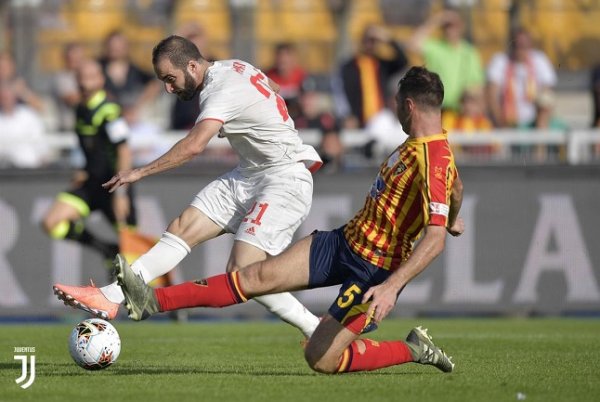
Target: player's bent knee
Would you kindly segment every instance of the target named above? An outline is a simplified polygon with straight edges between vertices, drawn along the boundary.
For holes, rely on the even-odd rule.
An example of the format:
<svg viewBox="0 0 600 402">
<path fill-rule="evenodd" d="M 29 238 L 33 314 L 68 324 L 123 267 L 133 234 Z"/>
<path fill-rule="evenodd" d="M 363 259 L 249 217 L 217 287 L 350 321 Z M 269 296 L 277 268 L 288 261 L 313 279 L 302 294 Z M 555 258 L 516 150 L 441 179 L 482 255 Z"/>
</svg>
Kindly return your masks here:
<svg viewBox="0 0 600 402">
<path fill-rule="evenodd" d="M 40 224 L 41 229 L 48 234 L 51 232 L 52 228 L 54 225 L 52 220 L 47 216 L 48 217 L 44 217 Z"/>
<path fill-rule="evenodd" d="M 166 230 L 168 232 L 174 235 L 179 236 L 181 235 L 181 228 L 180 217 L 177 217 L 170 223 Z"/>
<path fill-rule="evenodd" d="M 229 273 L 237 271 L 238 271 L 243 268 L 236 264 L 234 264 L 229 263 L 226 267 L 226 272 Z"/>
<path fill-rule="evenodd" d="M 305 351 L 305 359 L 311 369 L 317 372 L 324 374 L 333 374 L 337 373 L 338 362 L 328 359 L 323 356 L 319 354 L 314 353 L 309 347 Z"/>
<path fill-rule="evenodd" d="M 273 288 L 273 284 L 269 283 L 268 279 L 263 275 L 262 270 L 263 261 L 251 265 L 239 271 L 239 275 L 242 286 L 245 292 L 247 292 L 253 295 L 259 294 L 261 295 L 270 293 Z M 232 270 L 236 272 L 236 269 Z"/>
<path fill-rule="evenodd" d="M 41 222 L 40 225 L 42 228 L 46 233 L 50 233 L 54 227 L 60 223 L 60 221 L 57 215 L 51 212 L 49 212 L 43 217 Z"/>
<path fill-rule="evenodd" d="M 58 221 L 52 216 L 46 216 L 41 223 L 42 229 L 52 238 L 58 240 L 64 239 L 69 231 L 70 225 L 70 221 L 66 220 Z"/>
</svg>

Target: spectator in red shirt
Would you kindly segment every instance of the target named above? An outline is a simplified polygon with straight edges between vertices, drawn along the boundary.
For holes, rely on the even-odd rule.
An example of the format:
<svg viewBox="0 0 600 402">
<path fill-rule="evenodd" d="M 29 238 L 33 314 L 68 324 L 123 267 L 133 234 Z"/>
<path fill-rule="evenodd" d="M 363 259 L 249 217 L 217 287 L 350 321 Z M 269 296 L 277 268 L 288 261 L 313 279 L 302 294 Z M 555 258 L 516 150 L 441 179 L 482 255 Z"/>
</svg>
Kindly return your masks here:
<svg viewBox="0 0 600 402">
<path fill-rule="evenodd" d="M 280 94 L 285 100 L 291 117 L 296 118 L 300 113 L 299 97 L 302 85 L 306 77 L 306 71 L 300 65 L 298 61 L 296 47 L 290 43 L 279 43 L 275 49 L 275 61 L 274 66 L 269 69 L 265 72 L 268 77 L 280 86 Z"/>
</svg>

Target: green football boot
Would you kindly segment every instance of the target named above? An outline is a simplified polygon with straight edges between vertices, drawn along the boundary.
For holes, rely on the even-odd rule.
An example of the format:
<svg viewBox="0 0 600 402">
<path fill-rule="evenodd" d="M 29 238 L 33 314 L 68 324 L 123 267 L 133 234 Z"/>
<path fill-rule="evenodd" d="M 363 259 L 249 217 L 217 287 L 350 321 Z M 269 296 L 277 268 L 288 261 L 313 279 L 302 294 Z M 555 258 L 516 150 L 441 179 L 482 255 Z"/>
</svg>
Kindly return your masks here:
<svg viewBox="0 0 600 402">
<path fill-rule="evenodd" d="M 125 258 L 118 253 L 113 263 L 118 284 L 121 288 L 125 297 L 125 307 L 127 308 L 129 317 L 136 321 L 144 320 L 150 317 L 151 315 L 159 312 L 159 305 L 154 292 L 153 288 L 146 284 L 144 280 L 140 274 L 136 274 L 129 266 Z"/>
<path fill-rule="evenodd" d="M 432 343 L 432 337 L 427 334 L 427 329 L 424 329 L 420 326 L 412 329 L 405 340 L 411 351 L 414 362 L 422 364 L 432 365 L 444 372 L 452 372 L 455 365 L 450 358 L 439 348 Z"/>
</svg>

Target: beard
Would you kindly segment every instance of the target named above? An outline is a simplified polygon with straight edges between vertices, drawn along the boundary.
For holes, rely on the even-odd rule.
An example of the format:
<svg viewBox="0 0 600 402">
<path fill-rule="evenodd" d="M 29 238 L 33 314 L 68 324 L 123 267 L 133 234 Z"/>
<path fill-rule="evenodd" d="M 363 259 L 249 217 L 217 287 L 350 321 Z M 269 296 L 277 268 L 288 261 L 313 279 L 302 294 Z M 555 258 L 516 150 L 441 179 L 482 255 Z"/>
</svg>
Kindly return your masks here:
<svg viewBox="0 0 600 402">
<path fill-rule="evenodd" d="M 188 72 L 184 70 L 184 87 L 180 90 L 176 92 L 179 99 L 183 101 L 187 101 L 192 100 L 198 91 L 198 86 L 195 82 L 192 76 Z"/>
</svg>

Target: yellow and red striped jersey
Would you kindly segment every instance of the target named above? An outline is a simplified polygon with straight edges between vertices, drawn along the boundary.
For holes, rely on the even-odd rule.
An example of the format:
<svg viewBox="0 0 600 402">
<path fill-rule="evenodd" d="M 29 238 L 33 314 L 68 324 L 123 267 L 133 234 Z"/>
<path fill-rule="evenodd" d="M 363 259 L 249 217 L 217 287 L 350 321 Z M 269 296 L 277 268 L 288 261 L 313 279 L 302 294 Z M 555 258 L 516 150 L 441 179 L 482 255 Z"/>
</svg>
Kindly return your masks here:
<svg viewBox="0 0 600 402">
<path fill-rule="evenodd" d="M 426 225 L 447 226 L 451 192 L 454 181 L 458 175 L 452 152 L 445 133 L 419 138 L 409 138 L 392 153 L 383 163 L 366 199 L 364 206 L 346 226 L 344 230 L 345 237 L 353 251 L 369 262 L 384 269 L 395 270 L 409 257 L 414 242 L 421 234 Z"/>
</svg>

